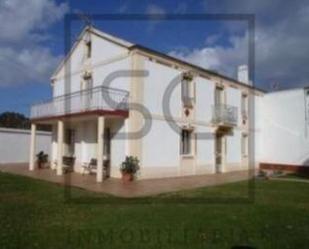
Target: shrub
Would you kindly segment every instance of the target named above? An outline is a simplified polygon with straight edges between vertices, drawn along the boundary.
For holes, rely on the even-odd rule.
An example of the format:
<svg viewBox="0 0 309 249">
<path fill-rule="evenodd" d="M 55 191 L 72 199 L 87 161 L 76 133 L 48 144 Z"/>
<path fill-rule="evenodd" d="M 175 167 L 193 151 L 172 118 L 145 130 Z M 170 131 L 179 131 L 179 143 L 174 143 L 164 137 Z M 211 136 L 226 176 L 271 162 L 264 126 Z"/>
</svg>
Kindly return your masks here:
<svg viewBox="0 0 309 249">
<path fill-rule="evenodd" d="M 45 152 L 41 151 L 36 155 L 37 159 L 37 164 L 38 168 L 42 168 L 44 164 L 45 165 L 48 161 L 48 154 L 44 154 L 44 153 Z"/>
<path fill-rule="evenodd" d="M 122 173 L 135 174 L 139 169 L 139 161 L 137 157 L 130 156 L 126 156 L 125 160 L 123 161 L 121 165 L 120 170 Z"/>
</svg>

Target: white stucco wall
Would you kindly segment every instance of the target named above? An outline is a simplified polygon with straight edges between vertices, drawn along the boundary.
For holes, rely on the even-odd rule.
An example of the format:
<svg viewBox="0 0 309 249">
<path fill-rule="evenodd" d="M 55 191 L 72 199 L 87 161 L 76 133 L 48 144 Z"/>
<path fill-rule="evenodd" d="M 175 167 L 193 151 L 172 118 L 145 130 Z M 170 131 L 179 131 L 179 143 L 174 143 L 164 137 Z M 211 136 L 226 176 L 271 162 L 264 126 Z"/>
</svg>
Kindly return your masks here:
<svg viewBox="0 0 309 249">
<path fill-rule="evenodd" d="M 92 33 L 91 38 L 92 45 L 91 62 L 93 65 L 109 59 L 120 55 L 127 52 L 127 49 L 112 42 L 106 40 L 102 38 L 97 35 Z M 65 69 L 64 65 L 66 65 L 69 70 L 73 73 L 83 69 L 84 63 L 86 59 L 86 46 L 82 37 L 76 44 L 71 53 L 69 57 L 64 64 L 63 63 L 54 76 L 57 77 L 64 77 Z"/>
<path fill-rule="evenodd" d="M 91 34 L 92 46 L 92 53 L 93 51 L 91 58 L 93 64 L 95 64 L 99 63 L 103 60 L 104 60 L 115 57 L 128 52 L 127 48 L 124 47 L 104 39 L 95 34 Z"/>
<path fill-rule="evenodd" d="M 143 137 L 142 144 L 142 165 L 145 167 L 177 167 L 179 163 L 180 154 L 179 156 L 180 137 L 168 124 L 166 120 L 164 120 L 163 105 L 163 96 L 168 86 L 175 77 L 180 74 L 180 71 L 152 61 L 145 59 L 144 69 L 149 71 L 149 76 L 144 79 L 144 92 L 143 103 L 153 116 L 152 119 L 152 126 L 150 131 L 147 135 Z M 169 102 L 169 107 L 172 113 L 173 118 L 177 119 L 177 118 L 181 117 L 181 89 L 180 84 L 174 89 Z"/>
<path fill-rule="evenodd" d="M 261 117 L 263 124 L 262 129 L 260 146 L 262 147 L 260 161 L 276 163 L 301 165 L 305 163 L 309 166 L 309 139 L 305 116 L 305 104 L 304 89 L 296 89 L 294 90 L 283 91 L 267 94 L 265 95 L 262 101 Z"/>
<path fill-rule="evenodd" d="M 111 133 L 111 162 L 111 167 L 113 167 L 117 173 L 119 169 L 121 164 L 124 160 L 127 153 L 126 145 L 128 141 L 125 139 L 124 135 L 126 131 L 125 126 L 125 121 L 120 119 L 118 120 L 113 120 L 110 125 Z"/>
<path fill-rule="evenodd" d="M 81 138 L 82 142 L 83 153 L 81 158 L 82 162 L 91 162 L 89 161 L 93 158 L 97 158 L 97 152 L 96 154 L 97 148 L 97 126 L 95 121 L 86 121 L 82 123 L 83 129 L 83 137 Z"/>
<path fill-rule="evenodd" d="M 201 121 L 203 122 L 210 123 L 210 122 L 212 118 L 212 110 L 214 103 L 214 101 L 215 83 L 207 79 L 199 77 L 198 76 L 195 80 L 195 84 L 196 100 L 195 106 L 196 110 L 195 115 L 197 121 Z"/>
<path fill-rule="evenodd" d="M 143 150 L 142 161 L 143 166 L 148 167 L 175 167 L 179 165 L 179 152 L 180 136 L 175 131 L 171 129 L 166 121 L 162 120 L 152 120 L 152 127 L 149 133 L 143 138 L 142 143 Z"/>
<path fill-rule="evenodd" d="M 127 70 L 131 68 L 131 58 L 125 57 L 129 51 L 125 48 L 103 39 L 93 34 L 91 35 L 92 45 L 92 52 L 91 57 L 86 64 L 91 65 L 92 69 L 87 65 L 87 69 L 92 71 L 93 82 L 93 86 L 101 85 L 103 81 L 108 74 L 117 70 Z M 71 74 L 70 78 L 64 78 L 65 71 L 63 66 L 55 76 L 53 91 L 53 97 L 60 96 L 66 93 L 80 91 L 82 76 L 85 69 L 85 55 L 86 49 L 83 41 L 79 41 L 73 51 L 66 63 L 67 67 Z M 129 78 L 119 78 L 111 83 L 111 87 L 127 90 L 129 89 Z M 64 86 L 70 82 L 70 87 L 66 87 Z"/>
<path fill-rule="evenodd" d="M 202 126 L 196 126 L 196 132 L 198 132 L 196 146 L 197 144 L 196 153 L 196 161 L 197 165 L 205 167 L 205 166 L 209 167 L 209 165 L 214 165 L 215 163 L 215 151 L 214 134 L 213 129 L 208 127 Z"/>
<path fill-rule="evenodd" d="M 97 66 L 93 69 L 92 73 L 93 81 L 93 87 L 95 87 L 103 84 L 103 82 L 108 75 L 113 72 L 125 70 L 129 70 L 131 66 L 131 59 L 128 57 L 115 61 L 104 65 Z M 61 78 L 55 81 L 53 92 L 53 96 L 55 97 L 63 95 L 67 92 L 75 92 L 81 90 L 82 72 L 77 72 L 79 73 L 72 74 L 70 79 Z M 115 88 L 126 90 L 129 90 L 130 77 L 118 77 L 110 83 L 110 87 Z M 70 88 L 64 88 L 65 84 L 70 84 Z"/>
<path fill-rule="evenodd" d="M 226 163 L 229 164 L 234 164 L 236 163 L 240 164 L 242 159 L 241 152 L 241 132 L 240 130 L 234 129 L 232 133 L 232 134 L 226 136 Z"/>
<path fill-rule="evenodd" d="M 254 96 L 256 97 L 252 98 L 251 105 L 253 105 L 252 109 L 254 109 L 254 112 L 249 112 L 251 113 L 250 118 L 250 120 L 252 120 L 254 128 L 250 133 L 251 140 L 253 138 L 252 148 L 253 154 L 252 152 L 253 158 L 251 159 L 255 161 L 255 166 L 257 166 L 260 161 L 262 156 L 263 144 L 263 138 L 262 134 L 264 122 L 263 121 L 263 116 L 262 105 L 264 97 L 265 96 Z"/>
<path fill-rule="evenodd" d="M 114 73 L 120 71 L 126 71 L 131 70 L 131 59 L 130 57 L 126 57 L 121 59 L 120 59 L 111 63 L 95 67 L 93 71 L 93 82 L 94 87 L 98 86 L 103 84 L 103 82 L 106 78 L 108 76 L 112 73 Z M 113 88 L 122 89 L 128 91 L 130 87 L 130 83 L 131 79 L 130 77 L 117 77 L 116 79 L 111 82 L 110 87 Z"/>
<path fill-rule="evenodd" d="M 153 167 L 165 167 L 179 165 L 181 158 L 179 151 L 180 139 L 180 135 L 174 132 L 165 121 L 156 119 L 157 115 L 162 115 L 162 97 L 170 81 L 181 72 L 175 69 L 152 61 L 146 60 L 145 67 L 149 72 L 149 77 L 145 78 L 144 91 L 144 103 L 151 113 L 156 115 L 153 119 L 153 123 L 151 131 L 143 140 L 143 165 Z M 195 162 L 198 167 L 214 167 L 215 161 L 215 147 L 214 130 L 211 125 L 212 115 L 212 110 L 214 103 L 215 82 L 203 77 L 198 76 L 194 79 L 196 99 L 195 100 L 195 114 L 192 120 L 188 121 L 195 127 L 194 132 L 208 134 L 206 139 L 197 138 L 196 147 Z M 226 104 L 237 107 L 238 111 L 238 127 L 233 129 L 233 133 L 227 136 L 226 141 L 226 164 L 242 164 L 241 146 L 242 132 L 240 129 L 241 123 L 241 98 L 242 90 L 226 86 L 225 90 Z M 173 117 L 181 117 L 182 108 L 181 91 L 181 84 L 175 90 L 170 100 L 170 107 Z"/>
<path fill-rule="evenodd" d="M 180 71 L 164 65 L 150 61 L 146 59 L 145 62 L 145 70 L 149 70 L 149 76 L 145 78 L 144 91 L 144 101 L 143 103 L 150 113 L 155 114 L 163 115 L 163 96 L 167 88 L 170 83 L 176 76 L 180 74 Z M 171 96 L 170 100 L 169 105 L 174 117 L 180 117 L 181 113 L 181 87 L 179 83 L 174 90 Z"/>
<path fill-rule="evenodd" d="M 30 130 L 12 129 L 4 128 L 0 128 L 0 163 L 20 163 L 29 162 L 30 148 L 30 142 L 31 132 Z M 50 156 L 51 154 L 51 132 L 37 131 L 36 140 L 36 154 L 40 151 L 44 151 L 46 153 Z"/>
</svg>

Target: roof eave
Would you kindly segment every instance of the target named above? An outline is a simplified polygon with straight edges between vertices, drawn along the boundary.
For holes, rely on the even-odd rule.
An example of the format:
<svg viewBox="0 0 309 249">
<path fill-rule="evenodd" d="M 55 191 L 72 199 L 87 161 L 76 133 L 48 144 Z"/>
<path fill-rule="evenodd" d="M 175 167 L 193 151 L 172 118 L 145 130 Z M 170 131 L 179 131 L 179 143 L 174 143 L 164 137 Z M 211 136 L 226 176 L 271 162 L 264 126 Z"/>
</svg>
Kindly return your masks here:
<svg viewBox="0 0 309 249">
<path fill-rule="evenodd" d="M 246 87 L 250 89 L 256 90 L 263 93 L 266 93 L 266 91 L 262 89 L 258 88 L 254 86 L 243 83 L 237 80 L 224 75 L 214 71 L 207 69 L 201 67 L 182 60 L 160 52 L 137 44 L 130 47 L 128 48 L 131 50 L 139 50 L 147 52 L 163 58 L 169 60 L 176 61 L 176 62 L 190 67 L 195 69 L 209 74 L 218 77 L 220 77 L 227 80 L 239 85 Z"/>
</svg>

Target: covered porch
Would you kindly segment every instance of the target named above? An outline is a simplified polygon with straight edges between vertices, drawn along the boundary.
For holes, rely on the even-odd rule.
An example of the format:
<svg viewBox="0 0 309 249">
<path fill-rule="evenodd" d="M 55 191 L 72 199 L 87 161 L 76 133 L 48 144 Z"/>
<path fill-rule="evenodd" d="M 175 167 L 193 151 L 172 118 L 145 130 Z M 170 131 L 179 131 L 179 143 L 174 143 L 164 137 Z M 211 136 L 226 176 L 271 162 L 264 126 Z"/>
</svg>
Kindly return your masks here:
<svg viewBox="0 0 309 249">
<path fill-rule="evenodd" d="M 52 126 L 52 149 L 50 159 L 50 168 L 56 171 L 56 175 L 62 176 L 68 168 L 68 164 L 72 164 L 72 171 L 82 173 L 83 168 L 85 169 L 87 165 L 94 164 L 97 182 L 102 182 L 104 178 L 109 175 L 112 163 L 119 164 L 117 161 L 112 162 L 111 153 L 111 146 L 112 136 L 120 131 L 123 132 L 125 121 L 129 114 L 128 109 L 128 103 L 129 93 L 124 90 L 100 86 L 83 90 L 52 98 L 50 101 L 47 101 L 31 106 L 31 136 L 30 147 L 29 170 L 34 172 L 36 164 L 36 133 L 38 123 Z M 123 153 L 117 153 L 124 157 Z M 104 172 L 104 165 L 106 169 Z"/>
<path fill-rule="evenodd" d="M 96 113 L 84 113 L 73 117 L 73 116 L 40 120 L 33 120 L 31 126 L 30 158 L 29 163 L 29 170 L 33 172 L 36 168 L 36 133 L 38 124 L 47 124 L 52 126 L 52 139 L 51 152 L 49 160 L 50 169 L 54 171 L 56 175 L 60 176 L 69 171 L 82 174 L 96 174 L 96 182 L 101 182 L 106 178 L 110 177 L 112 165 L 118 165 L 120 159 L 116 158 L 112 158 L 111 151 L 113 137 L 120 131 L 124 132 L 125 120 L 125 116 Z M 123 148 L 125 140 L 113 141 L 113 146 L 118 148 L 120 142 Z M 119 152 L 119 158 L 124 159 L 124 149 Z"/>
</svg>

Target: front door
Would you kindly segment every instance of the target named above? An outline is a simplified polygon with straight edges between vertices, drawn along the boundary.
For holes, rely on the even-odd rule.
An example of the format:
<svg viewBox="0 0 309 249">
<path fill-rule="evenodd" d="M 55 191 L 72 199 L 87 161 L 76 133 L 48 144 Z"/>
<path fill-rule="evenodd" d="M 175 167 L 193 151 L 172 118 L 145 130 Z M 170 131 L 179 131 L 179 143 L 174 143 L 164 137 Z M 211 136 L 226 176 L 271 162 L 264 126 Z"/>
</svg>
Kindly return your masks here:
<svg viewBox="0 0 309 249">
<path fill-rule="evenodd" d="M 220 173 L 222 172 L 223 164 L 223 139 L 224 137 L 222 133 L 216 133 L 215 146 L 215 169 L 216 173 Z"/>
<path fill-rule="evenodd" d="M 106 178 L 110 177 L 110 173 L 111 151 L 111 133 L 110 128 L 105 128 L 104 133 L 104 148 L 103 155 L 104 173 L 104 177 Z"/>
</svg>

